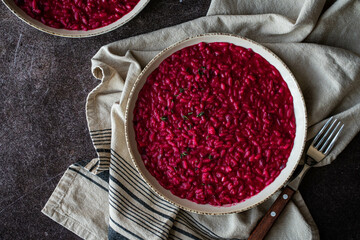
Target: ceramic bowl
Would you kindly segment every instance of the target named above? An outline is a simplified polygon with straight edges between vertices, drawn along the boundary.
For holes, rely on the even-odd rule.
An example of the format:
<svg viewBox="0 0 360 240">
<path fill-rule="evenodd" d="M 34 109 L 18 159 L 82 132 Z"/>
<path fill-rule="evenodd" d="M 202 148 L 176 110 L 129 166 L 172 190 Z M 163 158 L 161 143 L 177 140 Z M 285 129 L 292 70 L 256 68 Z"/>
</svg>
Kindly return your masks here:
<svg viewBox="0 0 360 240">
<path fill-rule="evenodd" d="M 59 29 L 55 28 L 45 25 L 41 22 L 31 17 L 15 4 L 14 0 L 3 0 L 3 2 L 16 16 L 29 25 L 41 31 L 54 35 L 64 37 L 75 38 L 79 38 L 90 37 L 100 35 L 111 31 L 127 23 L 139 13 L 147 4 L 151 0 L 140 0 L 138 4 L 129 13 L 125 15 L 121 18 L 113 23 L 103 27 L 91 30 L 84 31 L 76 30 Z"/>
<path fill-rule="evenodd" d="M 144 69 L 137 79 L 131 91 L 126 110 L 125 131 L 127 145 L 133 162 L 142 177 L 152 189 L 156 193 L 169 202 L 182 209 L 196 213 L 217 215 L 222 214 L 227 214 L 245 211 L 263 202 L 281 188 L 288 180 L 297 166 L 303 152 L 306 137 L 307 121 L 304 99 L 298 84 L 294 76 L 286 65 L 272 52 L 260 44 L 248 39 L 237 36 L 225 34 L 207 34 L 190 38 L 177 43 L 167 48 L 154 57 Z M 239 203 L 228 206 L 214 206 L 207 204 L 198 204 L 189 200 L 180 198 L 174 195 L 168 190 L 162 187 L 146 168 L 137 149 L 137 143 L 135 139 L 135 133 L 133 125 L 133 112 L 139 92 L 143 86 L 148 76 L 158 67 L 161 62 L 175 52 L 184 48 L 201 42 L 228 42 L 246 48 L 250 48 L 263 57 L 271 64 L 276 67 L 287 84 L 293 98 L 294 109 L 296 122 L 296 136 L 294 140 L 294 145 L 285 168 L 281 172 L 279 176 L 269 185 L 264 188 L 261 192 Z"/>
</svg>

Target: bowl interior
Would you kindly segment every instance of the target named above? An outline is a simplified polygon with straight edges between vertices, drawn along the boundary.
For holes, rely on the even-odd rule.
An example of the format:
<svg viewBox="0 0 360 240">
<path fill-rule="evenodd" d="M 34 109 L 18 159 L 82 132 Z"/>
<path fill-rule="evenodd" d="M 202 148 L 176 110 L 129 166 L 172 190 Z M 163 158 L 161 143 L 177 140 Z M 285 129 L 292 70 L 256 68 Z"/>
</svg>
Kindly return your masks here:
<svg viewBox="0 0 360 240">
<path fill-rule="evenodd" d="M 160 53 L 147 65 L 138 78 L 131 92 L 129 100 L 127 105 L 125 131 L 127 144 L 133 161 L 140 174 L 154 191 L 168 201 L 179 207 L 189 211 L 205 214 L 225 214 L 244 211 L 264 201 L 284 185 L 291 175 L 296 167 L 302 154 L 305 142 L 307 122 L 305 104 L 301 91 L 293 75 L 284 63 L 272 52 L 256 42 L 237 36 L 222 34 L 208 34 L 184 40 L 171 46 Z M 294 141 L 294 145 L 286 166 L 272 183 L 266 187 L 259 193 L 244 201 L 230 206 L 223 206 L 201 205 L 186 199 L 182 199 L 174 195 L 168 190 L 164 189 L 152 175 L 148 171 L 145 166 L 137 149 L 137 144 L 135 138 L 135 132 L 133 126 L 133 112 L 139 92 L 143 86 L 149 74 L 155 70 L 163 60 L 175 52 L 185 47 L 199 43 L 201 42 L 228 42 L 240 46 L 251 49 L 262 56 L 271 64 L 276 67 L 287 84 L 293 97 L 293 101 L 296 121 L 296 136 Z"/>
<path fill-rule="evenodd" d="M 106 26 L 99 28 L 91 30 L 86 31 L 70 30 L 53 28 L 43 24 L 43 23 L 31 17 L 27 14 L 19 7 L 15 4 L 14 0 L 3 0 L 6 6 L 18 17 L 26 23 L 35 28 L 44 32 L 54 35 L 65 37 L 78 38 L 89 37 L 103 34 L 111 31 L 125 24 L 137 15 L 146 5 L 150 0 L 140 0 L 138 4 L 127 14 L 118 20 Z"/>
</svg>

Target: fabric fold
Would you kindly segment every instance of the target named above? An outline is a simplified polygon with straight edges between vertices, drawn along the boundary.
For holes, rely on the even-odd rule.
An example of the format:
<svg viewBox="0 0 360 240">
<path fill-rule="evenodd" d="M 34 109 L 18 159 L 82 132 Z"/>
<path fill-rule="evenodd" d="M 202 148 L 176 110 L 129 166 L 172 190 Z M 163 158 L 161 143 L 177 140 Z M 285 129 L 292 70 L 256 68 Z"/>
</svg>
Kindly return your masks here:
<svg viewBox="0 0 360 240">
<path fill-rule="evenodd" d="M 42 213 L 57 222 L 84 239 L 91 239 L 96 240 L 108 238 L 107 232 L 108 224 L 108 187 L 107 183 L 97 176 L 77 164 L 74 164 L 69 167 L 59 182 L 55 190 L 42 210 Z"/>
<path fill-rule="evenodd" d="M 314 29 L 311 33 L 305 40 L 305 42 L 312 42 L 340 48 L 348 50 L 360 56 L 360 43 L 359 45 L 360 33 L 358 25 L 360 21 L 360 1 L 348 0 L 342 0 L 340 1 L 335 1 L 333 5 L 322 15 Z"/>
<path fill-rule="evenodd" d="M 294 74 L 301 88 L 305 98 L 309 119 L 308 139 L 312 138 L 329 116 L 334 115 L 345 123 L 344 131 L 331 153 L 319 166 L 330 164 L 360 130 L 360 125 L 357 120 L 360 116 L 360 62 L 358 42 L 360 31 L 349 26 L 344 26 L 344 21 L 337 22 L 333 32 L 327 24 L 331 22 L 331 18 L 344 18 L 355 21 L 359 17 L 352 8 L 359 9 L 359 1 L 338 0 L 327 12 L 320 16 L 325 1 L 307 0 L 292 2 L 285 0 L 276 1 L 212 0 L 207 16 L 174 26 L 111 43 L 101 48 L 92 59 L 92 73 L 101 82 L 88 96 L 86 110 L 90 134 L 98 157 L 87 169 L 96 174 L 108 174 L 106 184 L 101 184 L 108 192 L 88 186 L 82 181 L 66 184 L 69 175 L 68 170 L 44 209 L 44 213 L 82 237 L 91 239 L 94 235 L 102 239 L 104 228 L 111 239 L 246 239 L 259 220 L 275 200 L 277 193 L 261 205 L 242 213 L 218 216 L 200 215 L 179 209 L 161 198 L 151 190 L 137 172 L 131 161 L 124 136 L 124 114 L 130 90 L 141 71 L 152 58 L 163 49 L 183 39 L 205 33 L 219 32 L 236 34 L 262 43 L 281 58 Z M 266 239 L 319 239 L 318 230 L 299 192 L 297 192 L 269 233 Z M 82 220 L 89 213 L 75 210 L 67 205 L 81 206 L 84 200 L 77 197 L 83 193 L 96 205 L 100 202 L 106 205 L 99 214 L 107 217 L 107 221 L 93 222 Z M 341 36 L 333 37 L 341 27 L 352 30 L 343 44 Z M 78 174 L 86 175 L 93 185 L 97 186 L 99 175 L 83 173 L 84 169 L 78 169 Z M 62 217 L 56 216 L 53 211 L 67 208 L 67 214 Z M 85 223 L 92 227 L 80 227 Z M 79 220 L 70 224 L 72 218 Z M 307 43 L 301 43 L 305 38 Z"/>
</svg>

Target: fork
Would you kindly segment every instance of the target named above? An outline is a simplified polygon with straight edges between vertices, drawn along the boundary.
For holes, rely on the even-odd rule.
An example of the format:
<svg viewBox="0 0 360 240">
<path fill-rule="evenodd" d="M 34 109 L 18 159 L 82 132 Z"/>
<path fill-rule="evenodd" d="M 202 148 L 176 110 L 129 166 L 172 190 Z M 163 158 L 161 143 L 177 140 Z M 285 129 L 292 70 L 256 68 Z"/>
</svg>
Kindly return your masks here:
<svg viewBox="0 0 360 240">
<path fill-rule="evenodd" d="M 291 199 L 294 194 L 297 190 L 304 176 L 309 169 L 316 164 L 322 161 L 329 153 L 333 147 L 338 137 L 344 126 L 344 124 L 340 121 L 331 117 L 325 124 L 318 133 L 311 144 L 307 152 L 308 159 L 307 157 L 300 173 L 289 183 L 287 185 L 279 196 L 270 208 L 251 234 L 248 240 L 259 240 L 264 238 L 287 204 Z"/>
</svg>

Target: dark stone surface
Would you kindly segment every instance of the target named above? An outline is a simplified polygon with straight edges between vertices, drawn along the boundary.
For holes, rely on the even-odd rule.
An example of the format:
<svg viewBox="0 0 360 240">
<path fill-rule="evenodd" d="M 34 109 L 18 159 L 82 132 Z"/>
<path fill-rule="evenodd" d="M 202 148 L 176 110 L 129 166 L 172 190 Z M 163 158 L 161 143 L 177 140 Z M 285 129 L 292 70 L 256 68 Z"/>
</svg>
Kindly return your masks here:
<svg viewBox="0 0 360 240">
<path fill-rule="evenodd" d="M 75 235 L 49 219 L 40 212 L 64 171 L 70 164 L 83 159 L 90 159 L 95 156 L 87 129 L 84 107 L 87 94 L 98 84 L 92 76 L 90 70 L 90 59 L 102 45 L 121 39 L 173 25 L 205 15 L 211 0 L 185 0 L 181 3 L 177 0 L 154 0 L 134 19 L 123 27 L 105 35 L 86 39 L 69 39 L 52 36 L 34 29 L 15 17 L 4 5 L 0 3 L 0 100 L 1 104 L 0 113 L 0 239 L 79 239 Z M 358 188 L 360 184 L 359 175 L 360 161 L 360 136 L 358 135 L 334 163 L 326 167 L 310 170 L 301 187 L 301 192 L 318 226 L 323 239 L 360 239 L 360 192 Z"/>
</svg>

